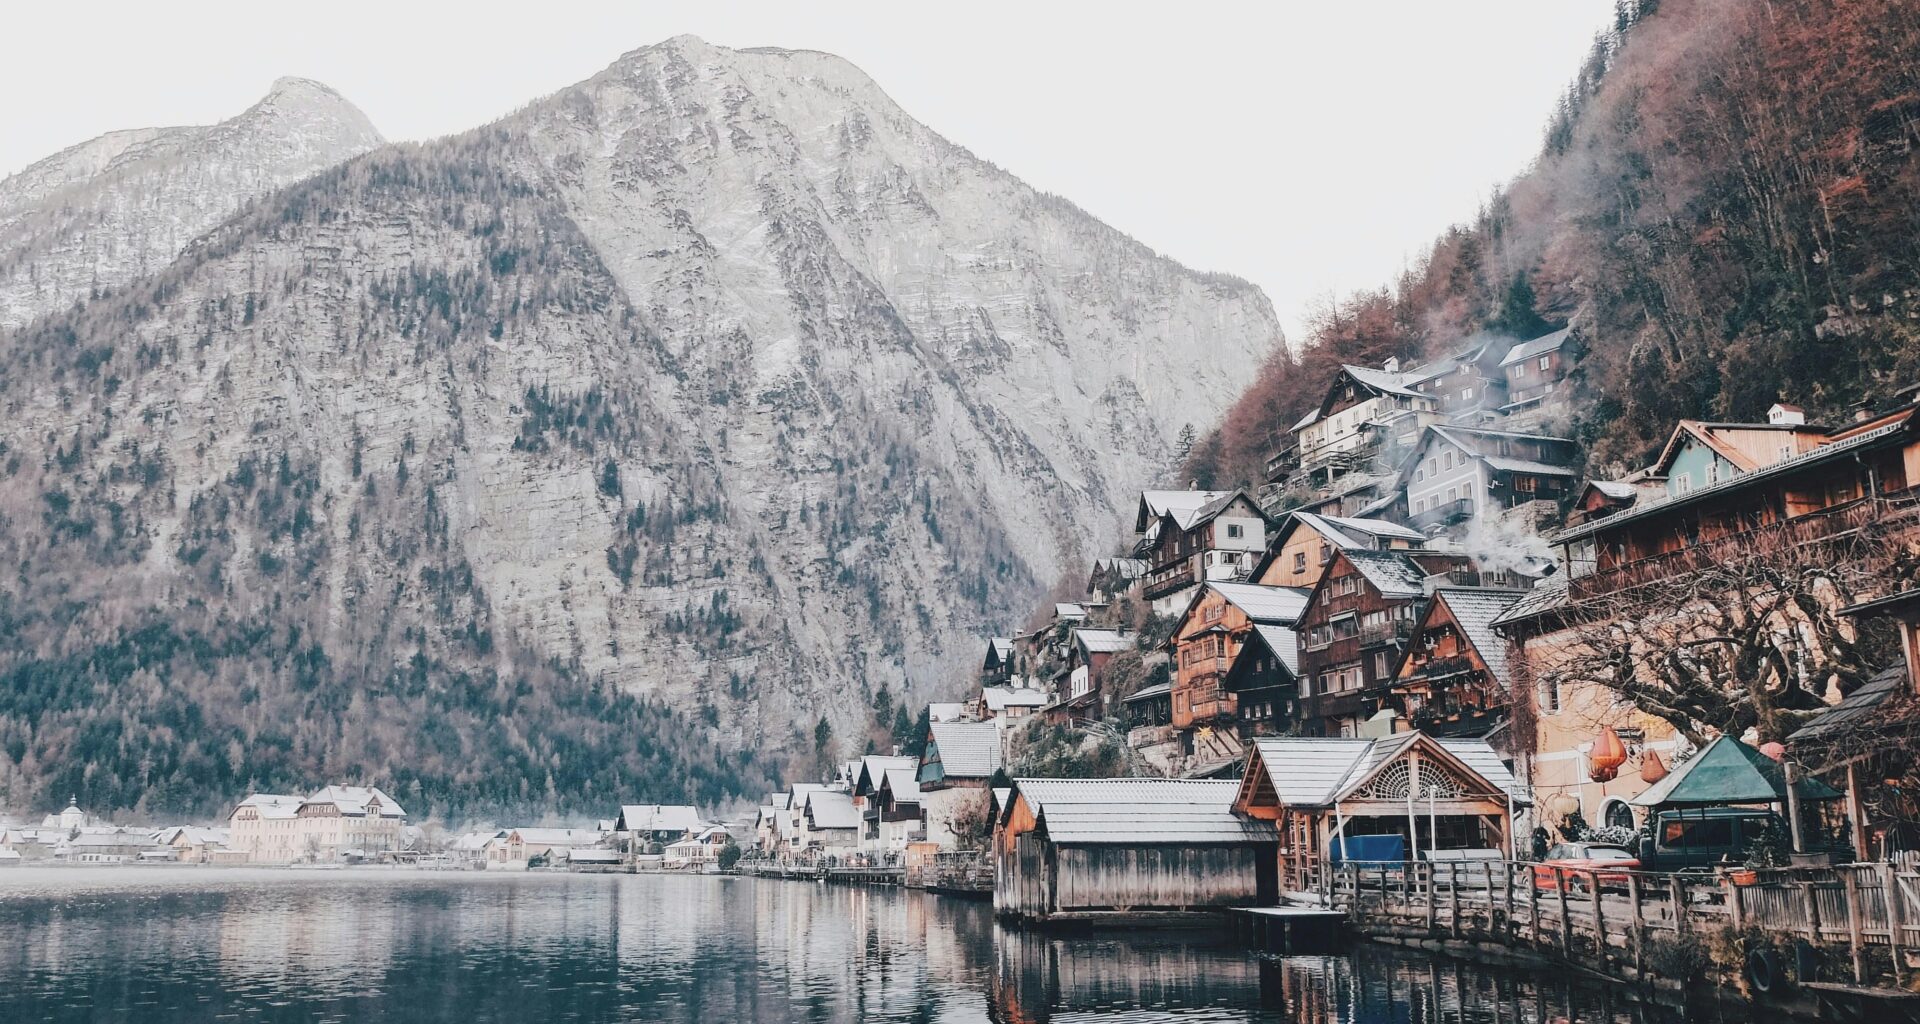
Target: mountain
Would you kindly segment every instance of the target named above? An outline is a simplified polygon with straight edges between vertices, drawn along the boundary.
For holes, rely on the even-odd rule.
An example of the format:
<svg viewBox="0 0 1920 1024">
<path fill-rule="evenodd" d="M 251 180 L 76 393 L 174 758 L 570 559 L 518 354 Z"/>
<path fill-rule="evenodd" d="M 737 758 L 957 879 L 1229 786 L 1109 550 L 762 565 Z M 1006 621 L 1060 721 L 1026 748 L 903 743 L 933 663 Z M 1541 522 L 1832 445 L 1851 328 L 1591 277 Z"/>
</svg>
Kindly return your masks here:
<svg viewBox="0 0 1920 1024">
<path fill-rule="evenodd" d="M 1189 470 L 1209 483 L 1252 478 L 1284 427 L 1320 396 L 1293 381 L 1328 381 L 1339 363 L 1443 353 L 1479 329 L 1522 335 L 1570 320 L 1587 352 L 1580 371 L 1581 413 L 1567 428 L 1589 446 L 1593 472 L 1612 476 L 1643 464 L 1680 418 L 1753 421 L 1776 401 L 1794 402 L 1825 422 L 1846 423 L 1857 403 L 1886 407 L 1920 377 L 1920 274 L 1914 212 L 1920 205 L 1920 8 L 1901 0 L 1624 0 L 1615 25 L 1599 37 L 1548 126 L 1539 157 L 1475 218 L 1436 239 L 1426 258 L 1384 289 L 1357 294 L 1316 312 L 1298 358 L 1281 356 L 1270 379 L 1250 389 Z"/>
<path fill-rule="evenodd" d="M 714 800 L 887 739 L 903 708 L 970 666 L 978 637 L 1112 541 L 1131 492 L 1164 470 L 1183 425 L 1210 423 L 1281 336 L 1269 302 L 1248 283 L 1184 268 L 920 126 L 853 66 L 820 52 L 722 49 L 685 36 L 627 54 L 604 72 L 483 128 L 433 143 L 385 147 L 256 201 L 155 275 L 0 340 L 0 567 L 0 784 L 15 802 L 76 787 L 100 805 L 208 806 L 248 786 L 351 776 L 390 786 L 410 807 L 602 809 L 623 798 Z"/>
<path fill-rule="evenodd" d="M 0 329 L 13 327 L 165 267 L 193 241 L 253 199 L 382 144 L 382 138 L 359 110 L 326 86 L 305 79 L 283 78 L 258 102 L 235 118 L 210 126 L 137 129 L 109 133 L 46 158 L 0 182 Z"/>
</svg>

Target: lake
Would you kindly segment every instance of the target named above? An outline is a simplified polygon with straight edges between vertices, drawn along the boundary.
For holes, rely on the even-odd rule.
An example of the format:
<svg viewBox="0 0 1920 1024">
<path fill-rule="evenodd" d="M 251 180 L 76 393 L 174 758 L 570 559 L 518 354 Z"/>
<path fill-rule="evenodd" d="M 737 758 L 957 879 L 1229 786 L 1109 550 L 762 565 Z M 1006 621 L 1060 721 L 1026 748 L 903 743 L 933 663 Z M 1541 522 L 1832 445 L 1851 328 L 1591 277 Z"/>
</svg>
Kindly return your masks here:
<svg viewBox="0 0 1920 1024">
<path fill-rule="evenodd" d="M 855 888 L 768 879 L 662 876 L 178 868 L 16 868 L 0 871 L 0 1022 L 76 1021 L 527 1022 L 583 1021 L 734 1022 L 1062 1022 L 1098 1019 L 1129 1022 L 1289 1022 L 1293 1024 L 1410 1024 L 1418 1022 L 1648 1021 L 1603 988 L 1365 947 L 1340 957 L 1280 957 L 1252 952 L 1224 934 L 1131 932 L 1116 936 L 1054 936 L 1000 927 L 986 904 L 887 888 Z"/>
</svg>

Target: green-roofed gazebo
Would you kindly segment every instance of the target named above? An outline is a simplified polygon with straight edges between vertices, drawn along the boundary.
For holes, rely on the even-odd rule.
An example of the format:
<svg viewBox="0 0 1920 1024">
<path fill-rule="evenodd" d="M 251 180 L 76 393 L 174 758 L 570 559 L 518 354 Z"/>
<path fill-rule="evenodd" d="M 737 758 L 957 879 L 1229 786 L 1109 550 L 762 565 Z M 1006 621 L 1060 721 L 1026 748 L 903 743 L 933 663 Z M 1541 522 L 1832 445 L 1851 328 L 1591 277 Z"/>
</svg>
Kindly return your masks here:
<svg viewBox="0 0 1920 1024">
<path fill-rule="evenodd" d="M 1630 801 L 1635 806 L 1652 808 L 1671 807 L 1675 808 L 1784 803 L 1788 800 L 1783 766 L 1755 748 L 1723 734 L 1672 773 Z M 1794 781 L 1795 797 L 1801 801 L 1828 801 L 1842 798 L 1843 794 L 1814 778 L 1799 778 Z"/>
</svg>

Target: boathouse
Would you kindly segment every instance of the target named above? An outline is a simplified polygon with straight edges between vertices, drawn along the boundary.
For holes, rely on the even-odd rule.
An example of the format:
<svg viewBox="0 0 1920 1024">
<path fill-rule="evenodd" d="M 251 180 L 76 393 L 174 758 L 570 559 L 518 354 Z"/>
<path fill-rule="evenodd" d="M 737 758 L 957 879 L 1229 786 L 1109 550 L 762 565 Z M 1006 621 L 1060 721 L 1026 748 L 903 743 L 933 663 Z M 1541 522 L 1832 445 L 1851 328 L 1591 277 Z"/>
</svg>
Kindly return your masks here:
<svg viewBox="0 0 1920 1024">
<path fill-rule="evenodd" d="M 1270 823 L 1234 815 L 1232 805 L 1239 787 L 1234 781 L 1155 779 L 1017 779 L 1003 807 L 994 840 L 996 912 L 1040 922 L 1100 921 L 1165 922 L 1196 911 L 1268 902 L 1278 899 L 1275 852 L 1279 837 Z"/>
<path fill-rule="evenodd" d="M 1257 739 L 1232 807 L 1250 820 L 1275 823 L 1279 833 L 1279 874 L 1288 891 L 1311 891 L 1323 865 L 1349 860 L 1432 860 L 1466 856 L 1504 857 L 1512 850 L 1512 813 L 1527 801 L 1500 757 L 1483 739 L 1437 739 L 1415 730 L 1381 738 L 1274 737 Z"/>
</svg>

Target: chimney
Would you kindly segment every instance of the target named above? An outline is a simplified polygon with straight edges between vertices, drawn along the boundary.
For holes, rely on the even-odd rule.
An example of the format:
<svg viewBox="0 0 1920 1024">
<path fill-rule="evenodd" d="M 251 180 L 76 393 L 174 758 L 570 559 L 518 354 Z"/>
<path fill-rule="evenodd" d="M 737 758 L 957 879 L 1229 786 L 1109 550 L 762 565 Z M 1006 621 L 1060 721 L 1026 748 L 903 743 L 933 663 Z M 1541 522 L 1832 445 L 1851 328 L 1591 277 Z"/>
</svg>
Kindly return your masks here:
<svg viewBox="0 0 1920 1024">
<path fill-rule="evenodd" d="M 1383 365 L 1384 371 L 1388 373 L 1399 373 L 1401 364 L 1399 357 L 1389 357 Z"/>
<path fill-rule="evenodd" d="M 1867 403 L 1863 401 L 1854 406 L 1852 419 L 1856 423 L 1864 422 L 1873 418 L 1874 414 L 1872 410 Z"/>
<path fill-rule="evenodd" d="M 1800 406 L 1784 403 L 1775 403 L 1768 411 L 1768 420 L 1769 424 L 1796 426 L 1804 425 L 1806 421 L 1804 411 Z"/>
</svg>

